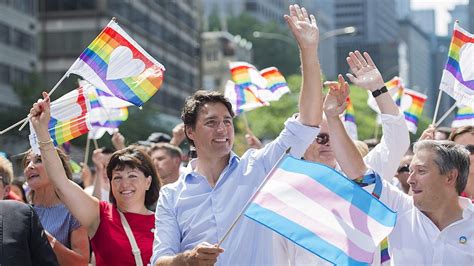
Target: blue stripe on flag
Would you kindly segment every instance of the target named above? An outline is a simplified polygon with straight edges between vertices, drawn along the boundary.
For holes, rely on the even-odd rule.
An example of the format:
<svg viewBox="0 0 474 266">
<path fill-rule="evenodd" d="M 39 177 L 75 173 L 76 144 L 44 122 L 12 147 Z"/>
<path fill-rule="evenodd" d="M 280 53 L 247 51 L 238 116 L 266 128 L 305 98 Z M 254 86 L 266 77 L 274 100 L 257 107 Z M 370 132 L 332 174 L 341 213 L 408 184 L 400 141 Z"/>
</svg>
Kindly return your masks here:
<svg viewBox="0 0 474 266">
<path fill-rule="evenodd" d="M 388 227 L 394 227 L 396 220 L 396 213 L 389 208 L 365 190 L 360 188 L 358 184 L 342 175 L 333 169 L 325 165 L 317 163 L 300 160 L 290 156 L 287 156 L 286 160 L 283 160 L 279 168 L 287 171 L 306 175 L 327 188 L 359 209 L 380 223 Z M 313 164 L 310 168 L 308 164 Z M 390 213 L 393 215 L 388 215 Z"/>
<path fill-rule="evenodd" d="M 367 265 L 367 263 L 357 261 L 350 257 L 337 247 L 329 243 L 305 228 L 296 223 L 295 223 L 276 213 L 260 206 L 258 204 L 252 203 L 245 212 L 245 216 L 277 232 L 286 238 L 298 245 L 323 259 L 336 264 L 337 265 Z"/>
</svg>

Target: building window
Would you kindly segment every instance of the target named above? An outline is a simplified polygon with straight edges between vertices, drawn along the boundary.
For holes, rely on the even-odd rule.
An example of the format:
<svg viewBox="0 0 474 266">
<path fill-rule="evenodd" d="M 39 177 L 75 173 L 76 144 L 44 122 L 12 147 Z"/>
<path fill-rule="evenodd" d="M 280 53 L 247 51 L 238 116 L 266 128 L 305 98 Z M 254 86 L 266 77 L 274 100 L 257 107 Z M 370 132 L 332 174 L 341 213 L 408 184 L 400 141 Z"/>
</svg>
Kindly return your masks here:
<svg viewBox="0 0 474 266">
<path fill-rule="evenodd" d="M 34 50 L 34 41 L 32 36 L 16 29 L 12 29 L 12 41 L 11 43 L 13 47 L 19 48 L 25 51 L 33 52 Z"/>
<path fill-rule="evenodd" d="M 9 67 L 7 65 L 3 64 L 0 63 L 0 83 L 7 84 L 11 83 L 10 82 L 10 78 Z"/>
<path fill-rule="evenodd" d="M 9 26 L 2 23 L 0 23 L 0 43 L 6 44 L 6 45 L 10 44 L 10 37 L 9 30 Z"/>
</svg>

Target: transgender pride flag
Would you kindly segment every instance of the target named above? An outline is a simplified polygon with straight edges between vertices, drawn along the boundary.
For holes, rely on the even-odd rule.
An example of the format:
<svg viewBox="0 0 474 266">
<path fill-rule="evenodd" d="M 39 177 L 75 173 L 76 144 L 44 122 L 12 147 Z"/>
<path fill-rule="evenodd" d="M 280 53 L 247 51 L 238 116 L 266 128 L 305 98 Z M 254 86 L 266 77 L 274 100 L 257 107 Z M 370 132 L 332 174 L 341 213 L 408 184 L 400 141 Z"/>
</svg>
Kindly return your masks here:
<svg viewBox="0 0 474 266">
<path fill-rule="evenodd" d="M 287 155 L 282 160 L 280 164 L 266 180 L 265 184 L 255 197 L 245 212 L 246 216 L 277 232 L 302 247 L 324 259 L 337 265 L 364 265 L 373 261 L 375 252 L 379 252 L 378 245 L 393 229 L 396 219 L 396 214 L 354 182 L 348 179 L 333 169 L 321 164 L 300 160 Z"/>
</svg>

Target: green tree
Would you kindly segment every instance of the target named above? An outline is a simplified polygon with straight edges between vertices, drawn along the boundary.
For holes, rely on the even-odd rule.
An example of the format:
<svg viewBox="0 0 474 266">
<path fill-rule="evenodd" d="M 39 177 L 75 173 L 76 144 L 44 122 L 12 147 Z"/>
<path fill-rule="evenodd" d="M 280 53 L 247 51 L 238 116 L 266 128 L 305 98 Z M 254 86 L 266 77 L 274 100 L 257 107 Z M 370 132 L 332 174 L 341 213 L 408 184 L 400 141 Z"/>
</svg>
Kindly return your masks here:
<svg viewBox="0 0 474 266">
<path fill-rule="evenodd" d="M 264 23 L 259 22 L 252 16 L 244 13 L 236 17 L 232 17 L 228 19 L 228 29 L 231 34 L 235 35 L 239 35 L 252 42 L 253 61 L 256 67 L 260 69 L 272 66 L 277 67 L 285 76 L 293 74 L 298 74 L 300 71 L 299 64 L 300 64 L 298 47 L 296 41 L 292 43 L 283 41 L 278 39 L 273 39 L 253 38 L 253 32 L 255 31 L 268 32 L 292 38 L 291 34 L 288 29 L 274 22 Z"/>
</svg>

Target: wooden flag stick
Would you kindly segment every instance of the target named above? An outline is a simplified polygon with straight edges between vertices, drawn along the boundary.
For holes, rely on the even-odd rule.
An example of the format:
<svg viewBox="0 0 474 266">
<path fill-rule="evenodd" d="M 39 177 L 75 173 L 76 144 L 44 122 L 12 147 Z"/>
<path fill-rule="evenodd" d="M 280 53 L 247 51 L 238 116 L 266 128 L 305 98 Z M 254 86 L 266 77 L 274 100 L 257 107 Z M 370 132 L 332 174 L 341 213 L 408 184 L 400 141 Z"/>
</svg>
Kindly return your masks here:
<svg viewBox="0 0 474 266">
<path fill-rule="evenodd" d="M 434 124 L 435 128 L 439 126 L 454 110 L 456 108 L 456 104 L 454 104 L 438 121 Z"/>
<path fill-rule="evenodd" d="M 93 139 L 93 141 L 95 149 L 99 149 L 98 142 L 96 139 Z"/>
<path fill-rule="evenodd" d="M 433 118 L 432 123 L 433 124 L 437 123 L 436 122 L 437 115 L 439 110 L 440 103 L 442 95 L 442 90 L 439 90 L 438 98 L 437 99 L 437 103 L 435 109 Z"/>
<path fill-rule="evenodd" d="M 18 131 L 20 131 L 25 127 L 28 122 L 29 118 L 29 114 L 27 117 L 11 126 L 6 129 L 2 130 L 0 133 L 0 135 L 5 133 L 9 131 L 17 126 L 21 124 L 21 125 Z M 50 97 L 59 86 L 65 78 L 67 78 L 69 74 L 69 69 L 63 76 L 56 84 L 49 93 L 49 95 Z"/>
<path fill-rule="evenodd" d="M 242 114 L 242 118 L 244 122 L 245 127 L 247 132 L 251 132 L 247 118 L 246 114 L 244 111 Z"/>
<path fill-rule="evenodd" d="M 88 161 L 89 150 L 90 146 L 90 140 L 91 139 L 87 138 L 86 146 L 85 150 L 84 165 L 87 165 Z"/>
</svg>

